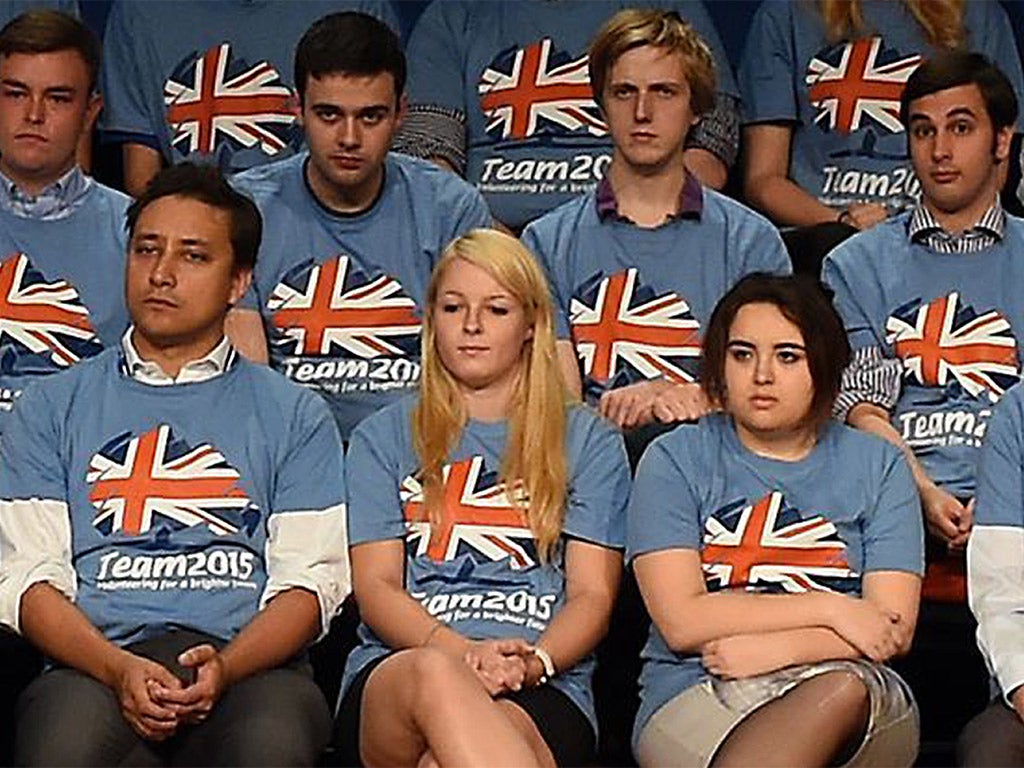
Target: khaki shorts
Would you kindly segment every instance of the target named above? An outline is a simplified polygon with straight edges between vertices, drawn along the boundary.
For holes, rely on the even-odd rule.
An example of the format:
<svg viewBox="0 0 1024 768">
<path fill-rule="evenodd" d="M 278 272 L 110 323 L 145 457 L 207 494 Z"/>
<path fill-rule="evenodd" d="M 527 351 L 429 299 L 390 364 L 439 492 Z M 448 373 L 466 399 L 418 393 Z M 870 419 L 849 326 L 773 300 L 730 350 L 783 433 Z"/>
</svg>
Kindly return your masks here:
<svg viewBox="0 0 1024 768">
<path fill-rule="evenodd" d="M 917 756 L 919 732 L 917 708 L 909 688 L 899 676 L 887 667 L 862 660 L 838 660 L 797 666 L 751 678 L 727 681 L 712 677 L 688 689 L 657 710 L 642 730 L 637 743 L 636 757 L 641 766 L 708 766 L 719 748 L 733 730 L 757 709 L 777 699 L 802 682 L 819 675 L 836 671 L 853 673 L 864 682 L 869 694 L 870 710 L 868 725 L 862 741 L 847 766 L 911 766 Z"/>
</svg>

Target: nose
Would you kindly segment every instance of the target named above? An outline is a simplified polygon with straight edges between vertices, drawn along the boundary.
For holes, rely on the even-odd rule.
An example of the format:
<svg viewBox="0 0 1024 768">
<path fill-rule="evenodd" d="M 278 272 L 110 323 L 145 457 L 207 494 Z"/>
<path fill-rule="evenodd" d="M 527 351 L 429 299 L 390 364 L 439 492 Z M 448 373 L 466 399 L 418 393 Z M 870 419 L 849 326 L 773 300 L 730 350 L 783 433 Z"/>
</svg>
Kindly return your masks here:
<svg viewBox="0 0 1024 768">
<path fill-rule="evenodd" d="M 155 287 L 173 287 L 176 281 L 172 259 L 166 254 L 162 254 L 153 261 L 149 277 L 150 284 Z"/>
<path fill-rule="evenodd" d="M 45 120 L 46 114 L 45 103 L 43 97 L 33 96 L 27 100 L 25 119 L 28 122 L 35 124 L 42 124 Z"/>
<path fill-rule="evenodd" d="M 634 108 L 634 117 L 635 121 L 640 123 L 647 122 L 651 119 L 651 106 L 650 95 L 645 92 L 639 92 L 636 96 Z"/>
<path fill-rule="evenodd" d="M 477 334 L 482 331 L 481 319 L 482 308 L 469 306 L 465 310 L 463 316 L 463 331 L 468 334 Z"/>
<path fill-rule="evenodd" d="M 361 127 L 357 117 L 352 116 L 343 118 L 340 122 L 337 139 L 340 146 L 344 148 L 358 148 L 361 144 Z"/>
<path fill-rule="evenodd" d="M 767 384 L 773 382 L 774 378 L 773 361 L 772 356 L 768 355 L 764 356 L 758 355 L 756 360 L 754 373 L 755 377 L 755 382 L 761 384 Z"/>
<path fill-rule="evenodd" d="M 951 153 L 951 136 L 943 130 L 939 130 L 935 133 L 932 145 L 932 153 L 933 159 L 937 161 L 948 158 Z"/>
</svg>

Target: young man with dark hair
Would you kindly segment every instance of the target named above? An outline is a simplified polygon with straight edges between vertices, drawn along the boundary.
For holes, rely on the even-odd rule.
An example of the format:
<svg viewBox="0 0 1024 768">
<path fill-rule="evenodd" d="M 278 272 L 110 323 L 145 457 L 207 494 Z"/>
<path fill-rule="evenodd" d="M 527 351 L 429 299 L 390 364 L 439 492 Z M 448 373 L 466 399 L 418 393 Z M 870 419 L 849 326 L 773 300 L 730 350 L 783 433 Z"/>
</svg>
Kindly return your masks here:
<svg viewBox="0 0 1024 768">
<path fill-rule="evenodd" d="M 104 140 L 122 146 L 126 191 L 137 196 L 163 165 L 189 159 L 216 163 L 226 174 L 285 158 L 301 149 L 303 135 L 294 110 L 295 83 L 290 82 L 290 65 L 295 43 L 309 23 L 327 13 L 347 8 L 373 13 L 397 29 L 397 16 L 387 0 L 217 0 L 177 0 L 173 2 L 113 1 L 104 35 L 106 52 L 102 75 L 105 106 L 101 124 Z"/>
<path fill-rule="evenodd" d="M 0 621 L 25 635 L 56 663 L 22 693 L 15 762 L 26 765 L 197 764 L 314 764 L 329 735 L 330 713 L 300 654 L 324 630 L 349 590 L 340 438 L 327 409 L 317 398 L 236 354 L 223 332 L 226 313 L 247 289 L 261 234 L 256 206 L 228 186 L 216 169 L 184 165 L 160 173 L 128 213 L 130 240 L 124 289 L 133 324 L 118 347 L 33 387 L 19 402 L 0 442 Z"/>
<path fill-rule="evenodd" d="M 608 20 L 590 48 L 591 80 L 602 88 L 599 98 L 614 144 L 611 165 L 597 188 L 528 225 L 522 240 L 546 263 L 556 303 L 561 355 L 568 381 L 580 382 L 577 359 L 582 367 L 583 395 L 618 425 L 627 429 L 697 418 L 709 408 L 697 382 L 701 331 L 718 299 L 742 276 L 753 271 L 788 272 L 790 266 L 780 237 L 768 221 L 736 202 L 702 186 L 685 165 L 685 139 L 692 126 L 714 101 L 715 78 L 712 54 L 694 29 L 671 11 L 625 9 Z"/>
<path fill-rule="evenodd" d="M 1018 288 L 1024 278 L 1024 222 L 1006 214 L 998 201 L 1018 104 L 1007 78 L 981 54 L 958 52 L 940 55 L 920 66 L 907 81 L 901 104 L 911 162 L 921 186 L 921 201 L 914 209 L 852 237 L 830 253 L 823 265 L 823 279 L 835 292 L 835 304 L 843 318 L 855 353 L 837 403 L 837 415 L 852 425 L 883 437 L 905 450 L 917 483 L 929 539 L 929 571 L 926 577 L 919 640 L 907 662 L 906 674 L 921 703 L 924 738 L 958 731 L 964 720 L 959 707 L 935 706 L 949 686 L 964 685 L 959 700 L 971 707 L 984 697 L 982 664 L 975 651 L 965 597 L 963 551 L 972 533 L 978 452 L 993 408 L 1003 394 L 1021 379 L 1019 336 L 1024 330 L 1024 298 Z M 962 646 L 956 666 L 937 681 L 925 662 L 935 643 L 958 643 Z"/>
<path fill-rule="evenodd" d="M 123 224 L 128 198 L 86 176 L 76 163 L 76 146 L 97 115 L 102 102 L 94 89 L 100 46 L 94 35 L 79 21 L 64 13 L 46 10 L 23 13 L 0 30 L 0 296 L 0 433 L 16 398 L 30 380 L 62 370 L 116 342 L 127 325 L 121 280 L 125 247 Z"/>
<path fill-rule="evenodd" d="M 397 36 L 387 26 L 364 14 L 345 12 L 321 18 L 305 33 L 296 50 L 295 70 L 308 151 L 293 158 L 246 172 L 233 180 L 237 187 L 251 193 L 265 219 L 266 231 L 255 276 L 256 290 L 268 335 L 271 365 L 294 381 L 315 389 L 328 400 L 345 438 L 363 417 L 412 390 L 418 383 L 420 318 L 431 268 L 449 242 L 473 228 L 489 226 L 491 217 L 480 195 L 466 183 L 428 162 L 388 152 L 405 110 L 405 62 Z"/>
</svg>

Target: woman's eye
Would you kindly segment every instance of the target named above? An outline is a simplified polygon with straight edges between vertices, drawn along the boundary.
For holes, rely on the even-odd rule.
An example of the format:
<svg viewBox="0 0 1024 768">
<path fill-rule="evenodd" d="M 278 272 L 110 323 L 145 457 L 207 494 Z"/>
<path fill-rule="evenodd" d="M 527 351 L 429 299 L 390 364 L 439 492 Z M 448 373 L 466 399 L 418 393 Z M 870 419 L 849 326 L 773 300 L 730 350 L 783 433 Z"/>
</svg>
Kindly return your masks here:
<svg viewBox="0 0 1024 768">
<path fill-rule="evenodd" d="M 441 307 L 443 312 L 448 313 L 456 313 L 459 309 L 459 305 L 452 303 L 443 303 Z"/>
</svg>

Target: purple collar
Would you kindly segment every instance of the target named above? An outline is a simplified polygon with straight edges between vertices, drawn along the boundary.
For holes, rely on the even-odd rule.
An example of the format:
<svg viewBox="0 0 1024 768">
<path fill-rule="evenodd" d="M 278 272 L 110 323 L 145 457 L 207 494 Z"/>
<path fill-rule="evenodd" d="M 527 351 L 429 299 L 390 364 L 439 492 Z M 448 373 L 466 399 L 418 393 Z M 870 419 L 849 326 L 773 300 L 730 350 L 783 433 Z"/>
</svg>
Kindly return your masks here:
<svg viewBox="0 0 1024 768">
<path fill-rule="evenodd" d="M 703 191 L 701 185 L 691 173 L 686 172 L 684 182 L 680 194 L 677 212 L 669 216 L 669 220 L 685 218 L 700 219 L 703 207 Z M 630 222 L 629 218 L 619 213 L 615 193 L 607 175 L 597 185 L 595 193 L 595 201 L 598 216 L 602 221 L 612 216 L 622 221 Z"/>
</svg>

